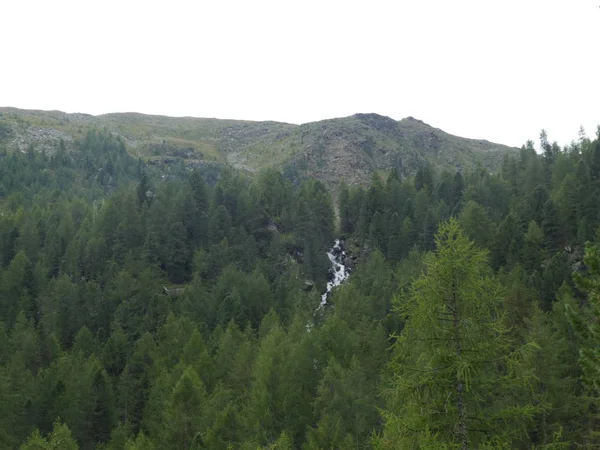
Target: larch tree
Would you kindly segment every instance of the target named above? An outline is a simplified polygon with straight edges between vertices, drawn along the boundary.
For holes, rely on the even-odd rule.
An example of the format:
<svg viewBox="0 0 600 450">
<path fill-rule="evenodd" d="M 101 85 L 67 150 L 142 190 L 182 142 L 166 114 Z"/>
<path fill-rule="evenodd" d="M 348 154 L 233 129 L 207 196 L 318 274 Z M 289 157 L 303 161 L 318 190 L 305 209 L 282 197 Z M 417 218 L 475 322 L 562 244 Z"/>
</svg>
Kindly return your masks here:
<svg viewBox="0 0 600 450">
<path fill-rule="evenodd" d="M 20 450 L 78 450 L 79 447 L 71 432 L 66 424 L 61 424 L 59 420 L 54 423 L 54 427 L 52 433 L 44 439 L 41 435 L 38 429 L 36 429 L 25 443 L 21 445 Z"/>
<path fill-rule="evenodd" d="M 535 406 L 520 403 L 519 392 L 529 381 L 528 372 L 521 362 L 530 345 L 514 350 L 509 339 L 503 315 L 498 308 L 504 291 L 498 281 L 493 277 L 487 263 L 487 251 L 479 249 L 466 238 L 454 218 L 441 226 L 436 238 L 436 250 L 426 259 L 426 271 L 413 284 L 408 296 L 401 301 L 396 299 L 397 307 L 406 325 L 393 347 L 393 356 L 390 364 L 391 384 L 385 395 L 389 404 L 383 414 L 386 423 L 383 434 L 375 439 L 376 448 L 445 449 L 494 448 L 510 448 L 511 442 L 524 432 L 524 424 L 537 411 Z"/>
</svg>

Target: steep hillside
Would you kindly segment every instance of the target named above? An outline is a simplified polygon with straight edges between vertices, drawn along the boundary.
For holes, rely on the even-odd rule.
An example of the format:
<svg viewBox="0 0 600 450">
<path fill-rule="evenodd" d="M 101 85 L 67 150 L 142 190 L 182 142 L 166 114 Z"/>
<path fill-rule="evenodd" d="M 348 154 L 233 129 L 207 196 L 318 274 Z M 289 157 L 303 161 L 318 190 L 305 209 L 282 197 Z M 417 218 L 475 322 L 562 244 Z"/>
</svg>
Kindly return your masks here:
<svg viewBox="0 0 600 450">
<path fill-rule="evenodd" d="M 343 178 L 349 183 L 367 184 L 373 172 L 385 173 L 395 167 L 404 176 L 413 175 L 419 167 L 429 163 L 441 169 L 459 170 L 472 166 L 481 165 L 491 171 L 497 170 L 504 154 L 517 149 L 485 141 L 468 139 L 453 136 L 411 117 L 398 121 L 375 114 L 357 114 L 349 117 L 305 124 L 298 127 L 289 141 L 291 149 L 296 149 L 284 163 L 285 169 L 301 174 L 307 172 L 329 184 L 334 184 Z M 252 155 L 246 154 L 251 161 Z"/>
<path fill-rule="evenodd" d="M 367 184 L 373 172 L 384 173 L 396 167 L 402 175 L 411 175 L 422 165 L 430 163 L 439 168 L 460 169 L 479 164 L 493 172 L 497 168 L 504 154 L 517 149 L 485 141 L 461 138 L 446 133 L 411 117 L 398 121 L 375 114 L 358 114 L 348 117 L 297 125 L 283 123 L 193 118 L 177 118 L 129 113 L 110 114 L 98 116 L 82 114 L 68 114 L 57 111 L 38 111 L 0 108 L 0 144 L 9 149 L 24 151 L 31 145 L 36 149 L 51 152 L 62 142 L 67 149 L 74 147 L 73 143 L 91 128 L 105 128 L 123 138 L 130 153 L 153 164 L 167 164 L 180 160 L 192 165 L 215 164 L 227 164 L 252 171 L 268 167 L 277 168 L 296 178 L 312 176 L 331 186 L 336 186 L 342 180 L 352 184 Z"/>
</svg>

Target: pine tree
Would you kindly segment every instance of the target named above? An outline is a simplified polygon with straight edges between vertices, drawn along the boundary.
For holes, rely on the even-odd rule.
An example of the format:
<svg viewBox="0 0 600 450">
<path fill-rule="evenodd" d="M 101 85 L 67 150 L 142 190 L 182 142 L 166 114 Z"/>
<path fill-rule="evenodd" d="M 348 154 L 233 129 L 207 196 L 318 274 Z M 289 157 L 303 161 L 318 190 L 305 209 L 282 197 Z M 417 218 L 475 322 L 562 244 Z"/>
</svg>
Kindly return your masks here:
<svg viewBox="0 0 600 450">
<path fill-rule="evenodd" d="M 513 439 L 524 432 L 523 424 L 537 410 L 533 405 L 522 404 L 516 393 L 528 379 L 518 363 L 524 350 L 513 352 L 499 307 L 502 289 L 497 280 L 489 276 L 486 251 L 477 249 L 464 235 L 456 220 L 452 219 L 441 227 L 436 237 L 436 252 L 427 259 L 427 271 L 413 285 L 408 298 L 398 306 L 406 325 L 394 346 L 394 353 L 390 368 L 393 374 L 392 384 L 387 393 L 388 407 L 384 414 L 386 422 L 384 434 L 375 441 L 379 448 L 439 449 L 444 448 L 482 448 L 493 445 L 509 446 Z"/>
<path fill-rule="evenodd" d="M 349 233 L 353 232 L 353 224 L 352 220 L 351 213 L 350 197 L 347 185 L 343 183 L 340 190 L 338 201 L 339 206 L 340 222 L 340 228 L 342 233 Z"/>
<path fill-rule="evenodd" d="M 535 306 L 533 312 L 526 320 L 526 339 L 535 341 L 541 347 L 529 356 L 529 364 L 533 367 L 537 385 L 529 393 L 532 403 L 544 406 L 544 411 L 536 417 L 531 431 L 520 447 L 533 443 L 543 448 L 571 448 L 566 445 L 570 440 L 571 445 L 582 441 L 578 421 L 585 416 L 586 404 L 579 395 L 579 372 L 575 361 L 577 353 L 574 348 L 575 340 L 564 313 L 564 307 L 573 305 L 573 301 L 566 287 L 561 294 L 561 300 L 555 304 L 555 308 L 548 315 Z"/>
<path fill-rule="evenodd" d="M 559 224 L 558 214 L 551 199 L 544 204 L 543 211 L 543 218 L 541 223 L 546 239 L 548 250 L 553 253 L 561 249 L 563 241 L 563 235 L 560 223 Z"/>
<path fill-rule="evenodd" d="M 79 448 L 76 441 L 73 437 L 71 432 L 66 424 L 62 424 L 58 421 L 55 421 L 52 433 L 47 438 L 43 438 L 38 430 L 35 430 L 28 440 L 20 447 L 20 450 L 78 450 Z"/>
<path fill-rule="evenodd" d="M 183 373 L 181 377 L 174 387 L 166 409 L 164 411 L 164 423 L 167 434 L 167 438 L 166 442 L 168 448 L 190 449 L 203 429 L 203 408 L 206 396 L 206 391 L 202 382 L 193 368 L 189 367 Z"/>
<path fill-rule="evenodd" d="M 487 212 L 481 205 L 474 201 L 469 200 L 462 210 L 459 216 L 459 221 L 462 227 L 469 238 L 475 242 L 475 244 L 481 248 L 490 248 L 492 244 L 493 230 L 492 225 Z"/>
<path fill-rule="evenodd" d="M 464 180 L 460 172 L 456 172 L 452 182 L 452 187 L 450 193 L 451 204 L 450 205 L 452 212 L 456 211 L 460 201 L 462 200 L 464 189 Z"/>
<path fill-rule="evenodd" d="M 148 204 L 151 199 L 151 195 L 149 182 L 147 174 L 144 171 L 141 175 L 139 182 L 136 188 L 136 194 L 138 203 L 138 207 L 142 207 L 143 205 Z"/>
<path fill-rule="evenodd" d="M 546 254 L 543 247 L 544 239 L 544 232 L 533 219 L 529 224 L 527 232 L 524 237 L 524 243 L 522 253 L 522 263 L 525 269 L 531 272 L 535 270 L 539 270 L 542 262 L 545 258 Z"/>
<path fill-rule="evenodd" d="M 350 362 L 349 367 L 344 367 L 332 357 L 324 371 L 323 377 L 319 383 L 318 394 L 315 405 L 319 415 L 318 427 L 310 430 L 308 434 L 309 449 L 334 448 L 361 448 L 369 441 L 367 440 L 380 419 L 376 407 L 375 383 L 368 376 L 355 355 Z M 347 441 L 358 444 L 351 447 L 346 446 Z"/>
<path fill-rule="evenodd" d="M 380 250 L 385 253 L 386 251 L 386 246 L 387 242 L 384 242 L 385 234 L 385 224 L 384 217 L 378 210 L 373 216 L 370 224 L 369 231 L 369 240 L 373 248 L 381 249 Z"/>
<path fill-rule="evenodd" d="M 394 213 L 391 217 L 389 222 L 388 231 L 389 238 L 387 246 L 387 255 L 388 259 L 394 262 L 399 262 L 408 251 L 410 233 L 411 233 L 412 226 L 410 218 L 406 218 L 402 221 L 397 213 Z"/>
<path fill-rule="evenodd" d="M 136 434 L 141 421 L 144 407 L 147 399 L 149 388 L 151 384 L 152 372 L 155 368 L 155 343 L 152 337 L 149 333 L 145 333 L 136 343 L 132 354 L 119 380 L 117 390 L 117 410 L 119 418 L 126 426 L 130 426 Z"/>
<path fill-rule="evenodd" d="M 597 240 L 594 244 L 587 244 L 584 262 L 588 268 L 589 274 L 586 278 L 578 274 L 576 277 L 577 287 L 587 294 L 589 304 L 588 311 L 583 312 L 577 309 L 572 305 L 566 304 L 565 311 L 570 319 L 574 329 L 579 336 L 581 341 L 579 352 L 579 362 L 582 372 L 582 378 L 585 388 L 585 400 L 590 406 L 588 413 L 588 428 L 585 432 L 585 442 L 592 448 L 597 448 L 600 443 L 600 434 L 597 430 L 599 421 L 600 401 L 600 323 L 598 319 L 600 315 L 600 245 Z"/>
</svg>

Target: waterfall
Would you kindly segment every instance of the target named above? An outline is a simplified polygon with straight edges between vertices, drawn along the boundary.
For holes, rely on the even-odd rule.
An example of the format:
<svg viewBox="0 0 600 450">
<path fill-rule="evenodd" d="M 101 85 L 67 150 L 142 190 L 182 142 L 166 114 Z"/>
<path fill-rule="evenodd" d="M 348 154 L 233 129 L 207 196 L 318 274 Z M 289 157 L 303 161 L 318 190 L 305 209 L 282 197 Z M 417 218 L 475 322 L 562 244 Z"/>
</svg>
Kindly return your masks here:
<svg viewBox="0 0 600 450">
<path fill-rule="evenodd" d="M 317 310 L 318 311 L 325 307 L 327 303 L 327 299 L 334 287 L 338 286 L 348 278 L 350 274 L 349 269 L 345 266 L 346 253 L 343 249 L 339 239 L 336 239 L 332 248 L 326 253 L 331 263 L 331 267 L 329 270 L 329 280 L 326 286 L 326 290 L 321 297 L 321 301 Z"/>
<path fill-rule="evenodd" d="M 329 295 L 333 289 L 341 284 L 350 276 L 350 269 L 345 265 L 346 253 L 343 249 L 343 245 L 339 239 L 336 239 L 332 248 L 327 251 L 327 255 L 331 263 L 328 275 L 328 281 L 326 286 L 326 290 L 321 296 L 321 302 L 312 315 L 314 316 L 327 305 L 327 300 Z M 310 332 L 315 325 L 311 319 L 306 326 L 307 331 Z"/>
</svg>

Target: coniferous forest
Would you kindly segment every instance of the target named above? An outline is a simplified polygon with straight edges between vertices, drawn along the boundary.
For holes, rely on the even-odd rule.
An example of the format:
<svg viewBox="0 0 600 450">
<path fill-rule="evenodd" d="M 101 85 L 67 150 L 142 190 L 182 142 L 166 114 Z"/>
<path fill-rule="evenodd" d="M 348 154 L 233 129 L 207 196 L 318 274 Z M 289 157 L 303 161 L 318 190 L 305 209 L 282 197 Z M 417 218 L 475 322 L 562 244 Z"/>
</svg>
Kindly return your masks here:
<svg viewBox="0 0 600 450">
<path fill-rule="evenodd" d="M 538 151 L 530 141 L 514 156 L 506 156 L 497 174 L 479 167 L 454 173 L 426 164 L 410 179 L 393 170 L 383 178 L 376 173 L 368 187 L 344 186 L 334 192 L 316 180 L 289 178 L 274 169 L 255 174 L 213 164 L 194 169 L 184 165 L 152 166 L 128 154 L 123 139 L 97 129 L 79 139 L 75 153 L 60 145 L 53 151 L 0 151 L 0 449 L 273 449 L 600 449 L 600 139 L 580 138 L 565 149 L 550 143 L 542 132 Z M 326 252 L 340 237 L 354 267 L 348 281 L 333 290 L 325 307 L 318 309 L 331 265 Z"/>
</svg>

